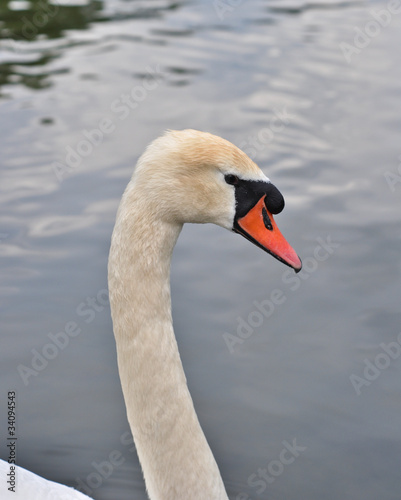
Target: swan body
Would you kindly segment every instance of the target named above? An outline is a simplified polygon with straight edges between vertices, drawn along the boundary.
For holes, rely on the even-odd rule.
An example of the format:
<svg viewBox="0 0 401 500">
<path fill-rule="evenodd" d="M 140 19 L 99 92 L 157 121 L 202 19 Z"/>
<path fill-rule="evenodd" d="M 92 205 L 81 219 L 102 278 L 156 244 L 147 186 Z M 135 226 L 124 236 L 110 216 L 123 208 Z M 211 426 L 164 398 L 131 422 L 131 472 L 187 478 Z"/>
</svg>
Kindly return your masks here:
<svg viewBox="0 0 401 500">
<path fill-rule="evenodd" d="M 91 500 L 89 497 L 74 489 L 52 481 L 43 478 L 19 466 L 15 466 L 0 459 L 0 473 L 1 477 L 0 496 L 1 500 Z M 10 473 L 10 464 L 15 468 L 15 480 L 14 492 L 12 489 L 12 482 L 6 483 L 13 476 L 8 476 Z"/>
<path fill-rule="evenodd" d="M 108 268 L 110 304 L 116 341 L 119 371 L 129 422 L 141 464 L 150 500 L 229 500 L 218 467 L 198 420 L 187 385 L 172 325 L 170 286 L 170 262 L 174 246 L 184 223 L 213 223 L 240 234 L 296 271 L 301 270 L 301 261 L 280 233 L 272 216 L 284 208 L 283 196 L 252 160 L 232 143 L 213 135 L 193 130 L 169 131 L 149 145 L 140 159 L 121 200 L 112 237 Z M 44 500 L 52 498 L 60 500 L 82 500 L 90 498 L 67 487 L 45 480 L 18 467 L 16 492 L 9 497 L 15 500 Z M 0 461 L 0 471 L 9 465 Z"/>
</svg>

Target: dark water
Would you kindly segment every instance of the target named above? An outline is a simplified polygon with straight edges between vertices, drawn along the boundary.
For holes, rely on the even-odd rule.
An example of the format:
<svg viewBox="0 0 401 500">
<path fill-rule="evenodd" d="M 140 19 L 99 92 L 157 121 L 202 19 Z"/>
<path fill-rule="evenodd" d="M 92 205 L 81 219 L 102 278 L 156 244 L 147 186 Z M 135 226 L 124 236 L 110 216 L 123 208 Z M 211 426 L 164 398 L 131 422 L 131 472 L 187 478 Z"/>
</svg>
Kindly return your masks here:
<svg viewBox="0 0 401 500">
<path fill-rule="evenodd" d="M 298 500 L 401 500 L 401 428 L 400 424 L 401 312 L 401 153 L 400 130 L 401 98 L 401 4 L 393 2 L 207 1 L 76 1 L 56 2 L 15 0 L 1 3 L 0 45 L 1 167 L 0 227 L 2 332 L 1 339 L 2 436 L 6 431 L 6 396 L 9 389 L 17 391 L 18 463 L 50 479 L 85 488 L 96 500 L 146 499 L 138 460 L 130 442 L 116 364 L 111 322 L 105 291 L 109 240 L 119 198 L 145 145 L 167 128 L 208 130 L 232 141 L 249 153 L 285 195 L 287 207 L 276 219 L 282 230 L 304 260 L 304 271 L 297 276 L 240 237 L 213 226 L 185 226 L 174 255 L 172 281 L 175 327 L 183 361 L 199 417 L 218 462 L 231 500 Z M 63 344 L 65 328 L 74 334 Z M 4 437 L 1 456 L 7 459 Z"/>
</svg>

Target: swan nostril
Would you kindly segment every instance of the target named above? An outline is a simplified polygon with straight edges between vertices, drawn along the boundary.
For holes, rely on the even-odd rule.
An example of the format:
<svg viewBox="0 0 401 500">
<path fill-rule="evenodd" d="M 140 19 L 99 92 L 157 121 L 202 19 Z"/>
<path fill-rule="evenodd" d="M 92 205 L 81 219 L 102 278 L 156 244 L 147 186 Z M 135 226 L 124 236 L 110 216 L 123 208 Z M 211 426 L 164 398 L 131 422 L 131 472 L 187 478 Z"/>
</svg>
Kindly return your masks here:
<svg viewBox="0 0 401 500">
<path fill-rule="evenodd" d="M 270 218 L 265 207 L 263 207 L 262 210 L 263 221 L 266 228 L 267 229 L 271 231 L 272 229 L 273 231 L 273 226 L 272 226 Z"/>
</svg>

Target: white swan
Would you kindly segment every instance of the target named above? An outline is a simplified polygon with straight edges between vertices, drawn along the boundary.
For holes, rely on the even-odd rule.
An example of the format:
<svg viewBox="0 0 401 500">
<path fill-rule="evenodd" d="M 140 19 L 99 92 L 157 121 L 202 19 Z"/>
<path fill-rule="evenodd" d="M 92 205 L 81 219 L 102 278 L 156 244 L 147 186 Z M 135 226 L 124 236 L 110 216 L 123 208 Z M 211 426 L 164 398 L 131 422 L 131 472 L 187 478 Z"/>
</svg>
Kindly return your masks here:
<svg viewBox="0 0 401 500">
<path fill-rule="evenodd" d="M 45 479 L 21 467 L 10 464 L 0 459 L 0 473 L 1 477 L 0 492 L 0 500 L 91 500 L 88 496 L 64 485 Z M 10 471 L 10 467 L 15 467 L 14 471 Z"/>
<path fill-rule="evenodd" d="M 297 271 L 301 270 L 301 261 L 279 231 L 272 216 L 284 208 L 283 196 L 249 157 L 231 143 L 210 134 L 191 130 L 168 132 L 150 144 L 140 159 L 121 200 L 113 233 L 109 259 L 109 288 L 112 317 L 117 346 L 119 371 L 130 425 L 143 471 L 149 498 L 153 500 L 228 500 L 218 467 L 198 421 L 187 385 L 172 326 L 170 290 L 170 262 L 174 245 L 185 222 L 205 223 L 210 222 L 239 233 Z M 45 500 L 46 496 L 21 496 L 17 493 L 11 498 L 29 500 L 38 499 Z M 69 496 L 53 497 L 61 500 L 89 498 L 74 492 Z"/>
</svg>

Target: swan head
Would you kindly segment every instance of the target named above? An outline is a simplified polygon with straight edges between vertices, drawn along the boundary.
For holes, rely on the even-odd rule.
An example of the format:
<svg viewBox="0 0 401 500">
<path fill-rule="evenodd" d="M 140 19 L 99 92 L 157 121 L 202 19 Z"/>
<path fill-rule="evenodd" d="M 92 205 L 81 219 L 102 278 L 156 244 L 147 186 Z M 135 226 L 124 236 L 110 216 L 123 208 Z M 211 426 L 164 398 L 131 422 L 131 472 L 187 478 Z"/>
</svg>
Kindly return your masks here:
<svg viewBox="0 0 401 500">
<path fill-rule="evenodd" d="M 186 222 L 199 223 L 213 223 L 240 234 L 297 272 L 301 270 L 302 264 L 298 256 L 282 235 L 275 222 L 273 215 L 280 213 L 284 207 L 284 199 L 282 195 L 261 170 L 245 153 L 231 143 L 215 135 L 194 130 L 168 131 L 150 144 L 139 160 L 132 179 L 136 191 L 141 193 L 142 201 L 161 218 L 168 222 L 182 224 Z"/>
</svg>

